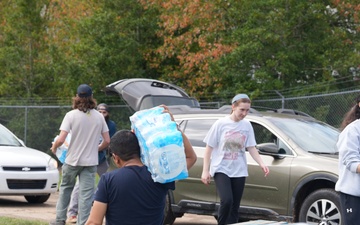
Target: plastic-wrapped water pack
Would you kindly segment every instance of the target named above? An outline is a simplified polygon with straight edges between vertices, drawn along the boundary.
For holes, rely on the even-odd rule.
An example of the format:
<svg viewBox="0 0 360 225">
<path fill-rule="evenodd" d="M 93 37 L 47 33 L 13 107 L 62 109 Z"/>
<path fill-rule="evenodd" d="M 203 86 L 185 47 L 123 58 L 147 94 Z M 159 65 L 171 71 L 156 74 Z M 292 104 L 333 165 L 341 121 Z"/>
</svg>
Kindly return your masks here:
<svg viewBox="0 0 360 225">
<path fill-rule="evenodd" d="M 150 109 L 138 111 L 130 117 L 131 125 L 139 141 L 141 149 L 141 160 L 148 168 L 155 182 L 165 183 L 177 180 L 188 178 L 188 173 L 186 165 L 186 157 L 184 151 L 183 139 L 181 132 L 177 130 L 177 126 L 168 113 L 163 113 L 164 107 L 155 107 Z"/>
<path fill-rule="evenodd" d="M 71 139 L 71 134 L 69 133 L 66 138 L 64 143 L 59 147 L 57 148 L 56 155 L 60 162 L 63 163 L 64 163 L 66 158 L 67 152 Z M 59 136 L 58 135 L 54 138 L 54 143 L 56 140 Z"/>
</svg>

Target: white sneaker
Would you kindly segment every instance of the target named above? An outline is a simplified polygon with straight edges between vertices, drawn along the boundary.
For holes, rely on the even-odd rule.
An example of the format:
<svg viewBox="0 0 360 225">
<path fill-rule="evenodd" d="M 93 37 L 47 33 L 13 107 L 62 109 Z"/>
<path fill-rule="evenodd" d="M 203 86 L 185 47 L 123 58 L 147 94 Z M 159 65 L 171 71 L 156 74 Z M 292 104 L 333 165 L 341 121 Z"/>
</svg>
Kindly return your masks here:
<svg viewBox="0 0 360 225">
<path fill-rule="evenodd" d="M 67 218 L 66 223 L 77 223 L 77 216 L 71 216 Z"/>
</svg>

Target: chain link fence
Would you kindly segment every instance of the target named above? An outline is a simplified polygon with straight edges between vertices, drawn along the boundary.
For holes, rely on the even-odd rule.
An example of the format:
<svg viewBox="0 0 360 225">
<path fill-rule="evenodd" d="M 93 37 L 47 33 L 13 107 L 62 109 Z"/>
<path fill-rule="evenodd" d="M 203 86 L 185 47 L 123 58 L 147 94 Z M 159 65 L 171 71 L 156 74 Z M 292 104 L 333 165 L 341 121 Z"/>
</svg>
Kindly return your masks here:
<svg viewBox="0 0 360 225">
<path fill-rule="evenodd" d="M 350 108 L 356 104 L 355 100 L 360 93 L 360 90 L 353 90 L 347 91 L 309 96 L 292 97 L 290 98 L 282 97 L 277 99 L 257 100 L 256 99 L 252 101 L 252 107 L 256 108 L 273 109 L 291 109 L 303 112 L 321 121 L 323 121 L 337 128 L 339 128 L 345 114 Z"/>
<path fill-rule="evenodd" d="M 21 139 L 22 139 L 27 146 L 49 153 L 52 142 L 55 136 L 59 134 L 59 128 L 65 113 L 72 109 L 70 105 L 49 105 L 43 106 L 36 104 L 24 106 L 4 105 L 0 105 L 0 123 L 5 126 Z M 344 115 L 355 103 L 355 99 L 359 95 L 360 90 L 347 91 L 327 94 L 308 96 L 291 97 L 291 98 L 282 97 L 275 99 L 265 99 L 267 100 L 255 99 L 252 100 L 252 106 L 256 109 L 291 109 L 301 111 L 317 119 L 325 122 L 335 127 L 339 127 Z M 130 129 L 130 124 L 129 118 L 134 112 L 128 106 L 122 105 L 109 105 L 110 109 L 110 117 L 117 125 L 117 129 Z M 202 108 L 219 107 L 224 103 L 216 102 L 201 102 Z M 116 101 L 120 102 L 118 96 Z"/>
<path fill-rule="evenodd" d="M 67 112 L 71 110 L 71 105 L 59 106 L 34 106 L 24 106 L 2 105 L 0 107 L 0 123 L 10 130 L 28 146 L 42 151 L 51 154 L 50 148 L 53 140 L 59 133 L 59 129 L 63 118 Z M 130 129 L 130 123 L 129 118 L 133 113 L 128 106 L 122 105 L 110 105 L 110 119 L 114 121 L 117 125 L 117 129 Z"/>
</svg>

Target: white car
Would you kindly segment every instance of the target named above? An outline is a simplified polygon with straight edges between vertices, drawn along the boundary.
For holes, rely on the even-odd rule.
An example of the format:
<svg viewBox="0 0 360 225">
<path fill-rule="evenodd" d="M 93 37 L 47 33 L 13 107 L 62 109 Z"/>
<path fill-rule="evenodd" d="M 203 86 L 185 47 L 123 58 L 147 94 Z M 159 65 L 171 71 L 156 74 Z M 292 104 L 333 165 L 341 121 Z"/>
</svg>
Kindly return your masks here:
<svg viewBox="0 0 360 225">
<path fill-rule="evenodd" d="M 28 203 L 43 203 L 47 201 L 52 193 L 56 192 L 58 188 L 59 176 L 57 161 L 49 155 L 40 151 L 26 147 L 23 142 L 10 131 L 2 125 L 0 123 L 0 195 L 23 195 Z"/>
</svg>

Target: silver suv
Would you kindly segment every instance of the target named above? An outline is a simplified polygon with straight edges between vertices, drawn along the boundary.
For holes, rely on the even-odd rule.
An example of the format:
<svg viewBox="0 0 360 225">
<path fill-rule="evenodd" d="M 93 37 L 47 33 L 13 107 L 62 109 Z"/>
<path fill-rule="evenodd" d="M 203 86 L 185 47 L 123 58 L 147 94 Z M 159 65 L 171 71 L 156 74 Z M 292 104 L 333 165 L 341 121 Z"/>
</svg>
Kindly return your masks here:
<svg viewBox="0 0 360 225">
<path fill-rule="evenodd" d="M 338 154 L 335 145 L 339 132 L 338 130 L 305 114 L 291 110 L 257 111 L 253 109 L 245 119 L 250 121 L 254 129 L 257 146 L 264 162 L 270 167 L 270 175 L 265 178 L 260 168 L 251 156 L 247 156 L 249 175 L 246 180 L 245 189 L 239 210 L 240 220 L 259 219 L 267 219 L 280 221 L 303 222 L 310 224 L 341 224 L 342 218 L 340 210 L 339 194 L 333 189 L 338 178 Z M 152 82 L 162 82 L 153 80 L 142 79 L 142 85 L 150 85 L 141 89 L 128 88 L 126 92 L 117 90 L 114 85 L 107 86 L 107 90 L 120 94 L 123 98 L 133 109 L 138 110 L 145 108 L 138 107 L 144 102 L 157 102 L 147 108 L 159 105 L 159 102 L 150 100 L 166 97 L 176 120 L 182 129 L 189 138 L 196 152 L 198 159 L 196 163 L 189 171 L 189 178 L 176 182 L 176 191 L 169 191 L 164 224 L 173 224 L 176 218 L 181 216 L 185 213 L 190 213 L 217 217 L 217 212 L 219 205 L 219 200 L 214 182 L 207 186 L 201 182 L 202 165 L 205 146 L 203 140 L 211 125 L 218 119 L 230 114 L 232 106 L 224 106 L 219 109 L 208 110 L 200 109 L 196 100 L 192 99 L 187 96 L 181 104 L 177 105 L 177 100 L 170 101 L 171 97 L 144 93 L 140 95 L 141 90 L 145 90 L 151 86 Z M 135 105 L 125 96 L 135 96 L 129 92 L 136 92 L 140 97 L 135 101 Z M 133 79 L 120 81 L 130 83 Z"/>
</svg>

